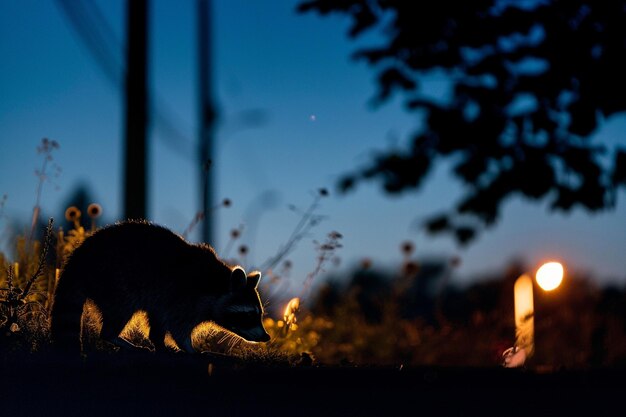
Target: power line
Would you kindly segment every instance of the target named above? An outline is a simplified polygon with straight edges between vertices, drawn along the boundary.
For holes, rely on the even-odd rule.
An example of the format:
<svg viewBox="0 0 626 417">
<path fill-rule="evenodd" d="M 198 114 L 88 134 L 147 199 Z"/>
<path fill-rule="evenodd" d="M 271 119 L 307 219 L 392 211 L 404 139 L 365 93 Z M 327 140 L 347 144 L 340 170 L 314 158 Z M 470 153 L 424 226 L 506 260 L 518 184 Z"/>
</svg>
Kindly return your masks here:
<svg viewBox="0 0 626 417">
<path fill-rule="evenodd" d="M 72 27 L 94 57 L 97 64 L 109 81 L 120 92 L 124 92 L 123 76 L 126 66 L 122 57 L 125 47 L 117 38 L 113 29 L 93 0 L 57 0 L 58 5 Z M 154 118 L 155 127 L 161 134 L 157 136 L 170 150 L 195 163 L 196 159 L 193 142 L 174 118 L 170 109 L 162 98 L 157 93 L 156 98 L 149 105 Z M 151 97 L 155 94 L 151 93 Z"/>
<path fill-rule="evenodd" d="M 103 27 L 101 22 L 96 23 L 89 17 L 89 13 L 85 8 L 85 3 L 73 0 L 56 0 L 62 10 L 76 32 L 85 44 L 108 79 L 117 87 L 121 87 L 121 76 L 123 65 L 121 60 L 115 50 L 120 50 L 119 41 L 116 48 L 115 42 L 110 33 L 106 34 L 101 33 L 98 28 Z M 95 11 L 97 9 L 94 4 Z M 98 11 L 94 14 L 98 15 Z"/>
</svg>

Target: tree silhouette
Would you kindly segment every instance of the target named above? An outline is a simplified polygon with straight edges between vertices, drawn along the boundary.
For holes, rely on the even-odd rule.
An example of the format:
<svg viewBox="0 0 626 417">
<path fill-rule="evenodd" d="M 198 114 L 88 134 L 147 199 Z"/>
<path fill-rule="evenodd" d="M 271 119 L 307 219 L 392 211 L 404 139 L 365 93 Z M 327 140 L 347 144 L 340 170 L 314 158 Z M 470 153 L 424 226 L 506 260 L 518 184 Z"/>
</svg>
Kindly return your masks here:
<svg viewBox="0 0 626 417">
<path fill-rule="evenodd" d="M 593 141 L 592 136 L 607 118 L 626 109 L 626 2 L 614 0 L 598 2 L 588 0 L 516 1 L 479 0 L 464 2 L 445 0 L 423 3 L 394 0 L 312 0 L 299 3 L 298 12 L 338 13 L 351 17 L 350 37 L 356 38 L 369 30 L 379 29 L 386 44 L 358 49 L 352 57 L 366 62 L 377 73 L 378 87 L 375 103 L 384 103 L 395 93 L 401 94 L 408 110 L 423 115 L 422 127 L 413 133 L 410 149 L 381 152 L 368 164 L 343 177 L 338 187 L 345 192 L 361 181 L 378 179 L 389 194 L 419 189 L 435 162 L 445 158 L 451 160 L 454 173 L 466 186 L 466 192 L 450 211 L 434 215 L 425 222 L 426 229 L 433 233 L 451 232 L 460 243 L 471 242 L 480 230 L 496 223 L 502 203 L 514 195 L 548 202 L 551 209 L 567 211 L 579 206 L 593 212 L 615 206 L 618 187 L 626 185 L 626 148 L 609 148 Z M 426 95 L 420 90 L 420 78 L 433 70 L 445 71 L 451 83 L 450 95 L 443 100 Z"/>
</svg>

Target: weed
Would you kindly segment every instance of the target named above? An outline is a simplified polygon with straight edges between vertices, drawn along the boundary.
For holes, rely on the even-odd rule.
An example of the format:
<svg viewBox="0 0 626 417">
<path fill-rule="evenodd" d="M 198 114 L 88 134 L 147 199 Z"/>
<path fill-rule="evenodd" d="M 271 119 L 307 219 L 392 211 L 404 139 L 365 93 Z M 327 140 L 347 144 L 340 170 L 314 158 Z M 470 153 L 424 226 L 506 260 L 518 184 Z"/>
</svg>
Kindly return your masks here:
<svg viewBox="0 0 626 417">
<path fill-rule="evenodd" d="M 6 203 L 8 199 L 8 195 L 7 194 L 3 194 L 2 198 L 0 198 L 0 221 L 5 219 L 7 217 L 4 211 Z"/>
<path fill-rule="evenodd" d="M 236 228 L 231 230 L 229 235 L 229 239 L 222 253 L 222 256 L 226 259 L 228 259 L 229 254 L 235 241 L 236 241 L 240 238 L 242 234 L 244 229 L 244 225 L 242 224 Z"/>
<path fill-rule="evenodd" d="M 208 214 L 206 211 L 198 211 L 190 223 L 185 229 L 182 234 L 182 238 L 187 238 L 197 225 L 204 221 L 207 215 L 213 212 L 222 207 L 226 208 L 232 206 L 232 202 L 229 198 L 224 198 L 221 202 L 214 206 L 210 210 Z"/>
<path fill-rule="evenodd" d="M 325 242 L 320 244 L 314 240 L 318 254 L 317 261 L 315 268 L 306 276 L 302 290 L 301 297 L 307 296 L 310 291 L 314 278 L 324 271 L 324 265 L 333 258 L 333 256 L 336 250 L 342 247 L 341 241 L 342 235 L 338 232 L 334 231 L 329 233 Z"/>
<path fill-rule="evenodd" d="M 51 244 L 53 219 L 50 219 L 45 233 L 44 241 L 36 268 L 34 272 L 29 279 L 25 280 L 22 286 L 17 280 L 19 263 L 8 265 L 6 275 L 6 288 L 0 288 L 0 334 L 6 337 L 22 332 L 23 328 L 30 327 L 31 332 L 23 332 L 27 334 L 32 334 L 32 327 L 42 327 L 48 321 L 48 311 L 45 305 L 40 301 L 42 295 L 47 299 L 49 291 L 41 291 L 35 290 L 34 284 L 45 275 L 46 261 Z"/>
<path fill-rule="evenodd" d="M 52 151 L 59 149 L 60 145 L 55 140 L 51 140 L 47 138 L 43 138 L 40 144 L 37 148 L 37 153 L 43 155 L 43 159 L 41 168 L 35 170 L 35 174 L 38 179 L 36 190 L 36 196 L 31 225 L 30 233 L 28 239 L 29 243 L 32 240 L 35 229 L 39 219 L 40 211 L 40 205 L 42 194 L 43 186 L 47 181 L 51 181 L 51 179 L 59 176 L 61 172 L 61 168 L 54 161 Z"/>
<path fill-rule="evenodd" d="M 325 217 L 315 213 L 319 206 L 320 199 L 327 197 L 328 193 L 327 189 L 321 188 L 314 196 L 313 201 L 306 210 L 301 212 L 294 206 L 290 206 L 291 210 L 301 215 L 300 219 L 285 244 L 280 247 L 276 254 L 270 257 L 266 262 L 262 264 L 261 269 L 264 272 L 273 269 L 290 253 L 295 249 L 297 243 L 305 237 L 308 236 L 311 229 L 319 224 Z"/>
</svg>

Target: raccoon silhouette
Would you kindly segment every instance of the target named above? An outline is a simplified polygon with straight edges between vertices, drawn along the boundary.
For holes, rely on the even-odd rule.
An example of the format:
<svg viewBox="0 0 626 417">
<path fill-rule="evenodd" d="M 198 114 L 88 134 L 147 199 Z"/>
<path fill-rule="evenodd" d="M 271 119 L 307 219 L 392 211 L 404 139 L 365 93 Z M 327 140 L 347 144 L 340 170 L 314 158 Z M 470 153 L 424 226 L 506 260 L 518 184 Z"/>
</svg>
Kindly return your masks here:
<svg viewBox="0 0 626 417">
<path fill-rule="evenodd" d="M 168 331 L 181 350 L 194 353 L 191 336 L 194 328 L 201 323 L 210 321 L 250 342 L 268 342 L 270 337 L 262 325 L 263 309 L 257 287 L 262 275 L 257 270 L 246 275 L 241 267 L 228 264 L 218 258 L 213 248 L 206 244 L 192 244 L 165 227 L 144 221 L 125 221 L 101 228 L 85 239 L 70 255 L 63 266 L 55 292 L 51 314 L 51 339 L 53 347 L 63 351 L 81 351 L 81 321 L 85 302 L 90 299 L 99 309 L 102 321 L 101 338 L 117 345 L 129 345 L 119 335 L 136 311 L 146 312 L 150 327 L 149 338 L 156 351 L 166 350 L 164 337 Z"/>
</svg>

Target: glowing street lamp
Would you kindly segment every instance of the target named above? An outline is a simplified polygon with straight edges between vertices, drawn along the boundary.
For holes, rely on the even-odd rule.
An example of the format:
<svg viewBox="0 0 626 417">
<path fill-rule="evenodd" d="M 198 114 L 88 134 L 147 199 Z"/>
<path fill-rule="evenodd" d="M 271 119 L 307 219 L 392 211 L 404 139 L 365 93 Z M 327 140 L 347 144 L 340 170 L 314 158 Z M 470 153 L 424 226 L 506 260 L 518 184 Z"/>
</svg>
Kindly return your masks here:
<svg viewBox="0 0 626 417">
<path fill-rule="evenodd" d="M 536 275 L 536 279 L 538 284 L 543 290 L 547 291 L 551 291 L 557 288 L 561 283 L 563 278 L 564 272 L 563 266 L 558 262 L 547 262 L 540 267 L 537 271 Z"/>
<path fill-rule="evenodd" d="M 517 367 L 523 365 L 527 358 L 531 357 L 534 353 L 534 315 L 533 286 L 531 277 L 526 274 L 522 274 L 516 281 L 514 285 L 514 303 L 516 334 L 516 339 L 515 346 L 506 350 L 503 354 L 504 362 L 504 367 Z M 540 267 L 536 273 L 537 284 L 546 291 L 552 291 L 560 285 L 562 281 L 564 273 L 563 266 L 557 262 L 547 262 Z"/>
</svg>

